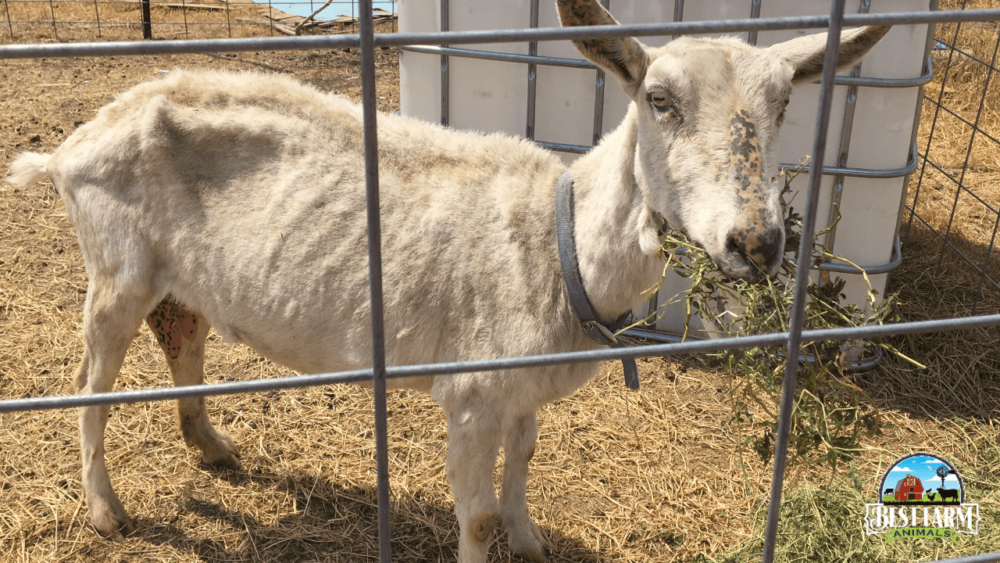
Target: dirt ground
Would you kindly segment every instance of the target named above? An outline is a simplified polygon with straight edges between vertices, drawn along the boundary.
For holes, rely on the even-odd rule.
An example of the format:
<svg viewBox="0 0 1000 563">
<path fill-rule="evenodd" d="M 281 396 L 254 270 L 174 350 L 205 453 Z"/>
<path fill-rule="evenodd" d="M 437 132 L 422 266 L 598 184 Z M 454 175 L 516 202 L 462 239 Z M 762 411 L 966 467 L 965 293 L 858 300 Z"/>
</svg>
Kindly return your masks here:
<svg viewBox="0 0 1000 563">
<path fill-rule="evenodd" d="M 169 403 L 114 406 L 107 432 L 108 464 L 116 489 L 137 525 L 138 530 L 119 545 L 100 538 L 87 523 L 80 481 L 80 464 L 75 412 L 51 411 L 0 415 L 0 561 L 34 562 L 245 561 L 369 561 L 377 558 L 371 392 L 354 387 L 338 386 L 209 399 L 209 414 L 239 445 L 244 468 L 234 471 L 200 467 L 197 454 L 184 446 Z M 528 490 L 532 516 L 553 543 L 552 561 L 721 561 L 725 553 L 752 535 L 763 514 L 771 468 L 737 445 L 755 428 L 729 425 L 722 378 L 696 358 L 641 360 L 643 390 L 633 393 L 622 387 L 620 366 L 605 364 L 602 375 L 571 397 L 543 409 Z M 72 393 L 71 377 L 83 350 L 80 335 L 86 276 L 73 229 L 50 183 L 18 188 L 0 182 L 0 397 L 11 398 Z M 120 91 L 180 67 L 287 73 L 320 89 L 360 97 L 357 50 L 161 57 L 0 61 L 0 174 L 20 150 L 51 151 Z M 872 492 L 883 469 L 901 454 L 927 448 L 975 471 L 999 471 L 979 459 L 968 424 L 984 425 L 996 415 L 995 330 L 929 340 L 911 336 L 895 343 L 930 367 L 923 372 L 891 362 L 859 380 L 883 409 L 887 427 L 883 436 L 867 444 L 853 468 Z M 447 425 L 439 408 L 426 396 L 402 390 L 389 397 L 390 464 L 394 555 L 396 561 L 451 561 L 457 547 L 457 529 L 444 470 Z M 957 273 L 932 273 L 918 255 L 908 254 L 894 284 L 908 303 L 932 298 L 936 311 L 962 312 L 951 295 Z M 241 346 L 231 347 L 210 336 L 205 379 L 214 382 L 292 375 Z M 168 385 L 165 362 L 149 331 L 140 330 L 119 377 L 120 390 Z M 379 109 L 393 113 L 399 105 L 397 51 L 387 48 L 378 53 Z M 789 483 L 828 479 L 823 470 L 797 467 L 790 470 Z M 493 561 L 513 561 L 501 533 L 490 553 Z M 913 320 L 931 312 L 908 306 L 902 313 Z M 996 492 L 976 499 L 996 508 Z M 943 546 L 940 557 L 962 552 L 960 547 Z"/>
</svg>

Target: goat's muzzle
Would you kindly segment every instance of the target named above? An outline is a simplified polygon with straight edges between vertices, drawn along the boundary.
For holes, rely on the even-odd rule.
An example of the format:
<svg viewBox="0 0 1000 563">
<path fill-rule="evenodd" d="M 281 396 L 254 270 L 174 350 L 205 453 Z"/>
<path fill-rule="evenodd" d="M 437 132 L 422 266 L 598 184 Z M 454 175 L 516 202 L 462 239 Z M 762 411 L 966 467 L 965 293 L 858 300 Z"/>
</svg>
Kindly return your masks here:
<svg viewBox="0 0 1000 563">
<path fill-rule="evenodd" d="M 773 228 L 763 231 L 749 232 L 742 230 L 734 230 L 727 236 L 723 256 L 714 257 L 722 272 L 732 279 L 742 279 L 750 281 L 757 281 L 766 276 L 772 276 L 776 274 L 781 263 L 785 238 L 783 230 L 779 228 Z"/>
</svg>

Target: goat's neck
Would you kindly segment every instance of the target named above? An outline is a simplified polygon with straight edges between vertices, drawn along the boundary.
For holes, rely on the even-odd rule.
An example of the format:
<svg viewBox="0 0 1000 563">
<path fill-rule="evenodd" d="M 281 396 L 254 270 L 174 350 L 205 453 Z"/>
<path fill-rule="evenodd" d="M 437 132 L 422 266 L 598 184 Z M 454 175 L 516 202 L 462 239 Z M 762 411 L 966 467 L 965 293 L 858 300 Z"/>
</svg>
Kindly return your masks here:
<svg viewBox="0 0 1000 563">
<path fill-rule="evenodd" d="M 572 166 L 575 195 L 575 234 L 581 272 L 587 294 L 602 320 L 609 321 L 642 302 L 641 292 L 653 285 L 663 266 L 654 253 L 643 253 L 639 241 L 645 236 L 647 250 L 658 243 L 649 238 L 655 236 L 661 219 L 649 206 L 638 185 L 635 174 L 635 165 L 638 130 L 636 107 L 633 103 L 623 123 L 605 137 L 599 145 Z"/>
</svg>

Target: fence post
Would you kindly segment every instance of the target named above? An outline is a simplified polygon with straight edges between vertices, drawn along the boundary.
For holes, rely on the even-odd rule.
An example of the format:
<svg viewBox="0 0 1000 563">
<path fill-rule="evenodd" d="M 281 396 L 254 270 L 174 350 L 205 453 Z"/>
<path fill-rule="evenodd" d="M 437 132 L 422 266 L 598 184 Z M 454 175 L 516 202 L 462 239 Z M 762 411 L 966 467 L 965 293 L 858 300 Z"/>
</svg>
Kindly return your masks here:
<svg viewBox="0 0 1000 563">
<path fill-rule="evenodd" d="M 801 233 L 792 308 L 789 317 L 789 333 L 775 448 L 775 452 L 762 558 L 762 563 L 772 563 L 774 559 L 784 474 L 793 408 L 806 301 L 810 267 L 809 257 L 812 249 L 820 188 L 823 175 L 823 162 L 826 148 L 840 39 L 846 0 L 832 0 L 828 26 L 828 35 L 823 67 L 812 160 L 810 164 L 809 183 L 802 220 Z"/>
<path fill-rule="evenodd" d="M 381 249 L 377 136 L 377 121 L 374 30 L 372 0 L 359 0 L 360 57 L 363 119 L 363 138 L 365 158 L 366 196 L 372 349 L 372 357 L 377 475 L 377 508 L 379 555 L 379 563 L 391 563 L 390 498 L 387 431 L 386 376 Z"/>
<path fill-rule="evenodd" d="M 95 13 L 95 17 L 97 25 L 98 35 L 98 39 L 102 38 L 101 25 L 99 11 L 98 0 L 94 0 Z"/>
<path fill-rule="evenodd" d="M 57 27 L 57 20 L 56 16 L 54 12 L 54 0 L 49 0 L 50 8 L 52 16 L 52 22 L 54 34 L 57 41 L 59 40 L 58 32 Z"/>
<path fill-rule="evenodd" d="M 141 15 L 142 21 L 142 25 L 143 39 L 152 40 L 151 19 L 150 0 L 140 0 Z"/>
<path fill-rule="evenodd" d="M 7 17 L 8 26 L 12 42 L 14 40 L 14 36 L 11 19 L 10 15 L 9 4 L 9 0 L 4 0 L 4 4 Z"/>
</svg>

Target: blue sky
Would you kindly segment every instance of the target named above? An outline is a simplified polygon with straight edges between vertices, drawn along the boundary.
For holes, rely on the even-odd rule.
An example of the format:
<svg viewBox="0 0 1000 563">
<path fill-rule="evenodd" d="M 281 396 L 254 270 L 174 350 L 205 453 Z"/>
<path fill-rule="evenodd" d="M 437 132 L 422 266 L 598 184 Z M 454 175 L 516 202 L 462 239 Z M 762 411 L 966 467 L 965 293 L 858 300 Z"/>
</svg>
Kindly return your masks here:
<svg viewBox="0 0 1000 563">
<path fill-rule="evenodd" d="M 909 474 L 919 478 L 924 486 L 924 491 L 941 488 L 941 479 L 936 475 L 935 471 L 939 465 L 948 465 L 941 460 L 932 456 L 915 456 L 904 460 L 890 470 L 884 484 L 884 488 L 894 488 L 898 480 Z M 943 485 L 948 489 L 960 489 L 957 475 L 947 475 Z"/>
<path fill-rule="evenodd" d="M 307 16 L 324 4 L 325 0 L 295 0 L 291 2 L 272 1 L 271 5 L 274 9 L 303 17 Z M 357 16 L 357 0 L 336 0 L 315 18 L 319 20 L 335 19 L 342 15 L 352 15 Z M 373 0 L 373 8 L 388 11 L 393 11 L 393 5 L 392 1 Z M 254 0 L 258 3 L 267 5 L 267 0 Z M 398 12 L 398 1 L 395 6 Z"/>
</svg>

